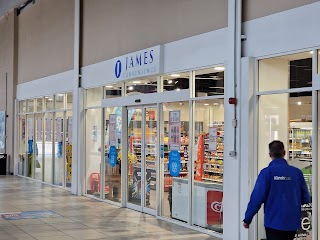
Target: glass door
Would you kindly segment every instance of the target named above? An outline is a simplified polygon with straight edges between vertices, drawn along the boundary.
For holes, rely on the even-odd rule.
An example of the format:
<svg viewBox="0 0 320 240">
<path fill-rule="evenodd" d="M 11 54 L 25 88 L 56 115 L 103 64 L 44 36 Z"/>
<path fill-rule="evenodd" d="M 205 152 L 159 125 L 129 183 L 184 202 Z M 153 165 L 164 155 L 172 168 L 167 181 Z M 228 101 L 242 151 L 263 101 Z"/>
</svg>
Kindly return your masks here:
<svg viewBox="0 0 320 240">
<path fill-rule="evenodd" d="M 128 179 L 127 177 L 128 194 L 127 203 L 128 207 L 151 214 L 156 214 L 157 198 L 156 180 L 157 170 L 156 164 L 157 154 L 157 122 L 156 120 L 157 108 L 152 106 L 153 107 L 144 107 L 128 108 L 127 112 L 128 124 Z"/>
</svg>

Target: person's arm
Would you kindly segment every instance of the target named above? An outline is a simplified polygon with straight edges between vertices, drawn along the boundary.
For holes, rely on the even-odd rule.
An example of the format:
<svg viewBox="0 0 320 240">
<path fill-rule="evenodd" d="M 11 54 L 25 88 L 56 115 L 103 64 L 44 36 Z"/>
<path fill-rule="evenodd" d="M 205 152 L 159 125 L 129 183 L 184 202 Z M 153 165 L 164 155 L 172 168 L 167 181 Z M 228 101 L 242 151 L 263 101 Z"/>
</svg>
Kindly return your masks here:
<svg viewBox="0 0 320 240">
<path fill-rule="evenodd" d="M 301 201 L 302 205 L 305 204 L 307 204 L 311 202 L 310 196 L 305 180 L 302 172 L 300 170 L 301 176 Z"/>
<path fill-rule="evenodd" d="M 269 192 L 270 184 L 268 180 L 268 173 L 267 169 L 263 169 L 260 173 L 257 180 L 253 191 L 251 195 L 250 199 L 245 215 L 244 222 L 247 227 L 250 225 L 254 216 L 259 210 L 263 202 L 264 203 L 265 202 Z"/>
</svg>

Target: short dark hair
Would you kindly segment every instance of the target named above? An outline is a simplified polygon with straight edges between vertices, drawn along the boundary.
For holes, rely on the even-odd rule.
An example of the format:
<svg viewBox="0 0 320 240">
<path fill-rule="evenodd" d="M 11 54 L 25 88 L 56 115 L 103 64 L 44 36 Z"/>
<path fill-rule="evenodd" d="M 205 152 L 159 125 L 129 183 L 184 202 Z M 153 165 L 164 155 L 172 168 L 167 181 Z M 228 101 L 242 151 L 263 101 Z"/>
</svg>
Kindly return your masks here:
<svg viewBox="0 0 320 240">
<path fill-rule="evenodd" d="M 271 156 L 271 157 L 276 158 L 283 158 L 285 154 L 285 150 L 283 142 L 276 140 L 274 141 L 272 141 L 269 145 L 269 152 Z"/>
</svg>

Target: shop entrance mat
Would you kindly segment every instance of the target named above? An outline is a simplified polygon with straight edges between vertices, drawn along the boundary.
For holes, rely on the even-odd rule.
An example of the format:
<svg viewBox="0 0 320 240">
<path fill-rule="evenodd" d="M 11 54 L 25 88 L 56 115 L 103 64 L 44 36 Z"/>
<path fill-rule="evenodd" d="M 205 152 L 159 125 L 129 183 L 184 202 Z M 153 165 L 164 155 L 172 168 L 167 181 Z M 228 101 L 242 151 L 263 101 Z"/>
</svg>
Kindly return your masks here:
<svg viewBox="0 0 320 240">
<path fill-rule="evenodd" d="M 4 213 L 0 213 L 1 218 L 5 219 L 6 220 L 17 220 L 28 219 L 47 218 L 57 217 L 61 217 L 60 215 L 55 213 L 51 211 L 27 211 L 25 212 L 18 212 Z"/>
</svg>

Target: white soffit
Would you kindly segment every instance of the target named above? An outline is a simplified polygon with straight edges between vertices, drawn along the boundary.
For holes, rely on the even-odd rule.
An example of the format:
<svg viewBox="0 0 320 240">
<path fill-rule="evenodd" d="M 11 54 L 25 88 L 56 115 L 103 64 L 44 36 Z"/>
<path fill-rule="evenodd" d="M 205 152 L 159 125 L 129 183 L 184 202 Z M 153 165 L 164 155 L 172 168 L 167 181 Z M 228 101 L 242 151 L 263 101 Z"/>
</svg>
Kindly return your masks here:
<svg viewBox="0 0 320 240">
<path fill-rule="evenodd" d="M 50 76 L 35 80 L 26 83 L 20 84 L 17 87 L 17 98 L 18 100 L 34 98 L 36 97 L 65 92 L 72 91 L 73 89 L 73 70 L 72 70 L 70 71 L 69 71 Z"/>
<path fill-rule="evenodd" d="M 246 35 L 247 39 L 243 44 L 244 56 L 256 57 L 260 57 L 304 49 L 320 46 L 320 32 L 318 31 L 320 19 L 320 2 L 307 5 L 271 15 L 243 23 L 243 33 Z"/>
</svg>

